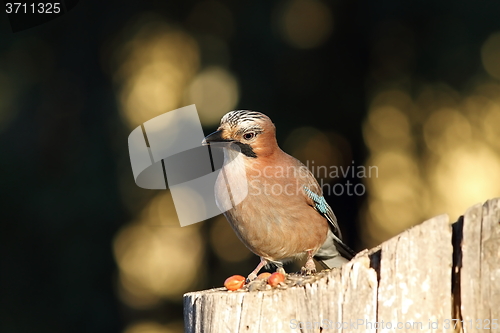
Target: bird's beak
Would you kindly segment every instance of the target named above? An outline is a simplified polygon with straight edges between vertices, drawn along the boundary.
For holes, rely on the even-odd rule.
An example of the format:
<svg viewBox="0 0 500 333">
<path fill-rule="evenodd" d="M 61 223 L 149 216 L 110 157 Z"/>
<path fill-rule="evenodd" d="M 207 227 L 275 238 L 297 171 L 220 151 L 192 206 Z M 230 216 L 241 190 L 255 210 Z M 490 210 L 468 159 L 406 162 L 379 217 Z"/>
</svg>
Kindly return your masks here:
<svg viewBox="0 0 500 333">
<path fill-rule="evenodd" d="M 214 132 L 205 137 L 203 141 L 202 140 L 202 145 L 207 146 L 205 145 L 209 145 L 212 142 L 229 142 L 233 140 L 224 139 L 222 136 L 222 134 L 223 130 L 218 130 Z"/>
</svg>

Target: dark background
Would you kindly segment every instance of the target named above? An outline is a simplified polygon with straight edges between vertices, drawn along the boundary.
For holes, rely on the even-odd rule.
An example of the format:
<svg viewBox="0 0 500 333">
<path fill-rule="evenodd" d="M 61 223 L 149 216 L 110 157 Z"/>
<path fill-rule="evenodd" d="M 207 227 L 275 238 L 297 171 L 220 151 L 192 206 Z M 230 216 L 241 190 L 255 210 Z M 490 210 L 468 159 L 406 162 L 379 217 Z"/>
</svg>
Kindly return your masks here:
<svg viewBox="0 0 500 333">
<path fill-rule="evenodd" d="M 220 66 L 238 81 L 239 98 L 234 108 L 261 111 L 270 116 L 278 127 L 278 142 L 285 143 L 295 128 L 309 126 L 331 138 L 332 145 L 342 141 L 336 161 L 345 165 L 366 163 L 371 151 L 363 132 L 372 99 L 383 89 L 398 88 L 414 98 L 427 83 L 443 85 L 460 95 L 466 95 L 479 79 L 498 84 L 498 78 L 489 77 L 482 64 L 481 47 L 492 33 L 500 30 L 500 2 L 492 0 L 476 1 L 323 1 L 319 8 L 328 12 L 332 26 L 326 37 L 315 45 L 301 45 L 287 40 L 280 28 L 280 18 L 291 1 L 213 1 L 83 1 L 62 17 L 27 30 L 12 34 L 6 14 L 0 15 L 0 331 L 7 333 L 30 332 L 137 332 L 182 332 L 182 292 L 219 286 L 231 274 L 247 275 L 259 259 L 255 256 L 241 256 L 242 260 L 224 261 L 212 247 L 213 221 L 204 222 L 194 229 L 202 252 L 194 270 L 186 270 L 186 274 L 198 274 L 193 282 L 175 294 L 132 291 L 122 286 L 116 241 L 124 228 L 134 223 L 158 192 L 135 188 L 128 158 L 127 136 L 136 125 L 123 116 L 120 98 L 126 78 L 116 74 L 123 59 L 116 55 L 126 42 L 137 37 L 137 32 L 149 17 L 189 36 L 200 45 L 213 38 L 224 44 L 227 51 L 224 55 L 209 52 L 210 46 L 199 47 L 199 60 L 192 76 L 210 66 Z M 326 195 L 341 223 L 347 243 L 358 250 L 375 244 L 400 230 L 388 231 L 378 238 L 362 230 L 367 217 L 368 193 L 362 196 Z M 166 251 L 160 264 L 164 269 L 183 270 L 182 265 L 168 266 L 168 258 L 177 262 L 185 260 Z M 362 179 L 350 177 L 331 181 L 361 183 Z M 300 35 L 302 24 L 315 24 L 314 19 L 297 24 Z M 215 124 L 205 126 L 205 134 L 215 129 Z M 416 157 L 426 148 L 416 144 Z M 168 110 L 189 104 L 181 101 Z M 421 134 L 412 132 L 413 137 L 420 138 Z M 127 292 L 137 299 L 131 300 Z"/>
</svg>

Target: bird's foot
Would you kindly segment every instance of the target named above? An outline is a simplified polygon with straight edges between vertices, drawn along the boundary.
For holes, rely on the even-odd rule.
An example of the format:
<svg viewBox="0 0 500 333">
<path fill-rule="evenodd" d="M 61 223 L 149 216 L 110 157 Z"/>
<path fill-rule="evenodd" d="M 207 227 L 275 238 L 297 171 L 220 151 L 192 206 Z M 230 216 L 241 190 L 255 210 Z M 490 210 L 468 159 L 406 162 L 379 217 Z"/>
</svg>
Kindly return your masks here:
<svg viewBox="0 0 500 333">
<path fill-rule="evenodd" d="M 247 283 L 256 279 L 257 277 L 257 275 L 262 268 L 263 267 L 268 264 L 267 260 L 261 257 L 261 260 L 257 267 L 249 274 L 246 280 Z"/>
<path fill-rule="evenodd" d="M 286 275 L 286 273 L 283 267 L 281 266 L 277 268 L 276 272 L 283 274 L 285 277 Z"/>
<path fill-rule="evenodd" d="M 310 275 L 316 273 L 316 266 L 313 259 L 309 257 L 304 266 L 304 267 L 301 268 L 301 274 L 306 275 Z"/>
<path fill-rule="evenodd" d="M 257 274 L 254 272 L 253 272 L 249 274 L 246 280 L 246 283 L 248 283 L 256 279 L 257 278 Z"/>
<path fill-rule="evenodd" d="M 305 275 L 311 275 L 316 273 L 316 268 L 312 269 L 308 269 L 308 268 L 304 266 L 304 267 L 301 268 L 301 270 L 300 274 Z"/>
</svg>

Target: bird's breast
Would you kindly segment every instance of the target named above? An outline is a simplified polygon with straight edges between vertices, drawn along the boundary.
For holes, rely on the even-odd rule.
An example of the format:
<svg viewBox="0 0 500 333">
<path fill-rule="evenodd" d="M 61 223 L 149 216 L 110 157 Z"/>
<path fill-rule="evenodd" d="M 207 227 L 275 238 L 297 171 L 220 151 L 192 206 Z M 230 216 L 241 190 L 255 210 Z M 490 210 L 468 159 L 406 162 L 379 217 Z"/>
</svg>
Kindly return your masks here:
<svg viewBox="0 0 500 333">
<path fill-rule="evenodd" d="M 245 160 L 234 161 L 224 167 L 218 177 L 216 185 L 216 198 L 218 204 L 239 238 L 251 251 L 258 255 L 271 260 L 278 260 L 293 257 L 301 254 L 308 250 L 316 251 L 325 241 L 328 229 L 328 223 L 325 218 L 306 203 L 302 189 L 301 178 L 294 174 L 292 169 L 284 171 L 282 168 L 268 167 L 256 164 L 248 165 Z"/>
</svg>

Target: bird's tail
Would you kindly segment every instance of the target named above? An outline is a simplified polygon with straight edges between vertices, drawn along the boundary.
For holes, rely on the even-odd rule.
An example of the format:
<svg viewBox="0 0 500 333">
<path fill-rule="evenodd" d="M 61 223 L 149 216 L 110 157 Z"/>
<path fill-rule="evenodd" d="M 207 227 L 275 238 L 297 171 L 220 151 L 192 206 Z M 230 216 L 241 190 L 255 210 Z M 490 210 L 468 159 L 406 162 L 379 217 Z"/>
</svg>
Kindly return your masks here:
<svg viewBox="0 0 500 333">
<path fill-rule="evenodd" d="M 349 260 L 351 260 L 357 253 L 349 247 L 343 242 L 336 242 L 336 244 L 335 244 L 341 256 Z"/>
<path fill-rule="evenodd" d="M 336 253 L 332 256 L 322 256 L 317 258 L 319 263 L 325 268 L 330 269 L 334 268 L 338 268 L 352 259 L 357 253 L 341 241 L 335 241 Z"/>
<path fill-rule="evenodd" d="M 329 259 L 320 260 L 318 261 L 321 265 L 322 266 L 327 269 L 338 268 L 339 268 L 349 261 L 345 258 L 341 256 L 337 256 Z"/>
</svg>

